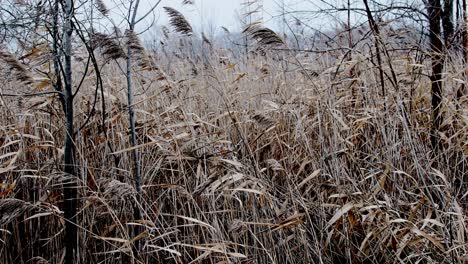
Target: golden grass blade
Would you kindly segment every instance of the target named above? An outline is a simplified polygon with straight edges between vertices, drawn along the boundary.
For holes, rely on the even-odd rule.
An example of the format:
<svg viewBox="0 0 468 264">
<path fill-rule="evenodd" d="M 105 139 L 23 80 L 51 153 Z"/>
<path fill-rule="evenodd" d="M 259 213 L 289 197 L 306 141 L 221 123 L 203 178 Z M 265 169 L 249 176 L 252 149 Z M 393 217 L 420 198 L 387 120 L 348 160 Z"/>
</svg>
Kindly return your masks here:
<svg viewBox="0 0 468 264">
<path fill-rule="evenodd" d="M 147 143 L 142 144 L 132 147 L 131 147 L 124 149 L 111 153 L 113 155 L 120 154 L 131 151 L 135 149 L 138 149 L 155 145 L 158 142 L 149 142 Z"/>
<path fill-rule="evenodd" d="M 336 221 L 341 218 L 348 212 L 355 207 L 355 204 L 351 202 L 350 202 L 341 207 L 335 214 L 328 222 L 326 226 L 327 229 L 333 225 Z"/>
<path fill-rule="evenodd" d="M 300 183 L 298 185 L 298 189 L 300 189 L 304 186 L 310 181 L 315 178 L 320 174 L 321 170 L 322 169 L 317 169 L 319 170 L 316 170 L 307 177 Z"/>
</svg>

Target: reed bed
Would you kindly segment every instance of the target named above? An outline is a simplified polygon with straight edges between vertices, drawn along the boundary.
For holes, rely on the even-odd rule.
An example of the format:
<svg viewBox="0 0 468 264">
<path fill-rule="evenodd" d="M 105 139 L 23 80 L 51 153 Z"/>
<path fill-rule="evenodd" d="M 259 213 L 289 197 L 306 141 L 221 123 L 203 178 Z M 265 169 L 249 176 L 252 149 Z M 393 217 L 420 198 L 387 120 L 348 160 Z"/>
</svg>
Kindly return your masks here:
<svg viewBox="0 0 468 264">
<path fill-rule="evenodd" d="M 429 139 L 431 127 L 429 64 L 415 61 L 416 54 L 393 52 L 391 62 L 399 79 L 398 87 L 387 86 L 387 97 L 383 97 L 371 55 L 363 45 L 345 62 L 341 51 L 302 55 L 284 51 L 242 56 L 229 50 L 211 47 L 204 57 L 198 58 L 186 50 L 181 53 L 149 53 L 152 67 L 135 69 L 135 108 L 143 187 L 141 195 L 136 192 L 133 184 L 126 99 L 125 75 L 121 73 L 122 57 L 102 67 L 103 93 L 95 91 L 95 72 L 88 72 L 75 104 L 78 128 L 88 117 L 90 121 L 76 134 L 77 162 L 77 178 L 62 173 L 64 117 L 56 95 L 18 98 L 1 97 L 0 140 L 0 258 L 2 263 L 59 263 L 64 259 L 63 238 L 64 228 L 62 186 L 68 181 L 78 181 L 78 255 L 81 263 L 429 263 L 464 263 L 468 262 L 467 204 L 467 97 L 457 98 L 454 91 L 460 85 L 463 66 L 453 57 L 447 66 L 443 112 L 445 119 L 440 133 L 443 149 L 434 156 Z M 4 91 L 16 91 L 26 85 L 9 79 L 4 84 Z M 83 72 L 78 52 L 75 58 L 75 79 L 79 80 Z M 143 219 L 134 220 L 134 206 L 138 206 Z M 95 97 L 98 105 L 93 112 L 92 108 Z"/>
</svg>

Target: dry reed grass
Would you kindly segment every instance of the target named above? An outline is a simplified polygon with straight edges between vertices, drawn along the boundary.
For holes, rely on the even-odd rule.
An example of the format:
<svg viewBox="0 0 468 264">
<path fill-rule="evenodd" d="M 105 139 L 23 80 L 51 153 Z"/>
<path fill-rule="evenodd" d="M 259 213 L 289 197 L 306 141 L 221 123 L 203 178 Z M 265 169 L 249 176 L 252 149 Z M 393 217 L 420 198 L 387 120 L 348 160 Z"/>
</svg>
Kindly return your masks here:
<svg viewBox="0 0 468 264">
<path fill-rule="evenodd" d="M 100 110 L 77 135 L 79 208 L 78 212 L 79 240 L 78 254 L 82 263 L 395 263 L 463 263 L 468 261 L 467 232 L 467 98 L 457 107 L 450 87 L 456 87 L 462 67 L 455 59 L 446 77 L 447 91 L 443 110 L 446 117 L 441 133 L 444 149 L 437 158 L 431 159 L 429 80 L 415 71 L 428 72 L 427 65 L 412 61 L 413 57 L 394 53 L 393 64 L 402 83 L 397 90 L 391 91 L 385 107 L 369 56 L 363 48 L 351 61 L 340 63 L 335 52 L 311 55 L 298 64 L 298 57 L 284 52 L 280 60 L 277 52 L 241 61 L 225 50 L 214 51 L 208 65 L 174 54 L 151 56 L 152 62 L 159 66 L 158 72 L 137 69 L 135 108 L 140 146 L 143 187 L 142 199 L 137 199 L 132 182 L 125 99 L 125 78 L 114 62 L 101 69 L 105 92 L 107 138 L 115 151 L 111 153 L 102 131 Z M 1 196 L 0 203 L 0 254 L 2 263 L 60 263 L 63 257 L 63 200 L 61 190 L 62 182 L 74 179 L 60 173 L 63 150 L 63 118 L 58 100 L 54 96 L 25 98 L 21 105 L 8 98 L 2 98 L 0 125 Z M 88 117 L 94 94 L 94 73 L 90 72 L 84 80 L 84 87 L 76 105 L 76 118 L 80 123 Z M 106 39 L 113 52 L 103 54 L 118 58 L 123 56 L 111 40 Z M 138 201 L 143 220 L 133 221 L 133 206 Z M 143 232 L 135 236 L 128 230 L 135 225 L 142 227 Z M 5 89 L 14 89 L 22 84 L 8 82 Z M 131 250 L 136 240 L 142 242 L 139 251 Z M 39 214 L 32 205 L 46 210 Z M 76 77 L 84 72 L 77 66 Z M 355 75 L 348 76 L 351 68 Z"/>
</svg>

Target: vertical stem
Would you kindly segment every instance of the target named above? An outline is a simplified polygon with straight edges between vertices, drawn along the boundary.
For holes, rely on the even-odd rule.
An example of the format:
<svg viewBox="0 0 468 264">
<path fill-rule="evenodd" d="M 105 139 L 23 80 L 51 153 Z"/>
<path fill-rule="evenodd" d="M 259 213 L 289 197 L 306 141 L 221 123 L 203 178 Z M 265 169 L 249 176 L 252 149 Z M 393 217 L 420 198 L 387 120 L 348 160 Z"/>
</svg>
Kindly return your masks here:
<svg viewBox="0 0 468 264">
<path fill-rule="evenodd" d="M 445 45 L 448 49 L 450 46 L 450 42 L 454 33 L 453 13 L 454 1 L 455 0 L 444 0 L 444 9 L 442 15 L 442 21 L 444 33 L 444 39 Z"/>
<path fill-rule="evenodd" d="M 75 175 L 75 165 L 74 154 L 75 150 L 74 145 L 74 124 L 72 80 L 71 56 L 72 52 L 72 36 L 73 32 L 72 19 L 74 7 L 73 0 L 66 0 L 65 5 L 64 44 L 64 67 L 65 97 L 66 133 L 65 138 L 64 163 L 64 171 L 68 177 Z M 75 262 L 75 250 L 77 247 L 77 230 L 75 222 L 77 201 L 76 203 L 77 193 L 75 178 L 70 178 L 64 185 L 64 190 L 65 206 L 64 215 L 66 220 L 65 229 L 65 242 L 66 250 L 65 263 L 70 264 Z"/>
<path fill-rule="evenodd" d="M 351 5 L 350 0 L 348 0 L 347 3 L 347 20 L 348 40 L 349 48 L 352 49 L 353 43 L 352 35 L 351 24 Z M 349 59 L 351 59 L 351 54 L 350 52 Z"/>
<path fill-rule="evenodd" d="M 59 1 L 57 0 L 54 2 L 53 13 L 53 27 L 52 32 L 53 36 L 52 37 L 53 41 L 52 45 L 53 45 L 52 51 L 53 55 L 53 62 L 55 78 L 54 88 L 58 91 L 61 92 L 63 91 L 63 85 L 61 79 L 60 64 L 59 41 L 59 37 L 58 18 L 60 10 L 59 9 Z M 64 113 L 66 112 L 66 107 L 64 95 L 60 93 L 59 98 L 61 102 Z"/>
<path fill-rule="evenodd" d="M 127 87 L 128 111 L 129 115 L 129 120 L 131 133 L 130 138 L 132 146 L 134 147 L 138 145 L 137 140 L 137 135 L 135 127 L 135 120 L 133 102 L 133 93 L 132 70 L 133 56 L 131 47 L 129 46 L 127 49 L 127 67 L 126 69 Z M 141 192 L 141 180 L 139 164 L 139 156 L 138 149 L 134 148 L 132 152 L 133 158 L 133 169 L 134 179 L 136 191 L 140 194 Z M 140 1 L 136 0 L 132 15 L 130 21 L 129 29 L 132 35 L 135 28 L 135 22 L 136 16 Z M 142 218 L 139 210 L 135 209 L 135 217 L 138 219 Z M 130 7 L 131 10 L 131 4 Z"/>
<path fill-rule="evenodd" d="M 131 55 L 132 52 L 130 48 L 128 48 L 127 68 L 126 72 L 127 78 L 127 83 L 128 93 L 127 91 L 128 106 L 129 120 L 131 132 L 130 138 L 132 146 L 137 146 L 137 141 L 135 125 L 135 121 L 133 103 L 133 89 L 132 76 L 131 65 L 133 61 Z M 133 160 L 134 164 L 133 169 L 135 185 L 137 192 L 141 192 L 141 183 L 139 165 L 139 161 L 138 150 L 134 149 L 132 152 L 133 156 Z"/>
<path fill-rule="evenodd" d="M 285 9 L 285 2 L 286 1 L 282 0 L 282 21 L 283 25 L 282 23 L 283 28 L 282 29 L 283 37 L 286 41 L 286 26 Z"/>
<path fill-rule="evenodd" d="M 462 61 L 465 66 L 468 61 L 468 32 L 467 25 L 468 21 L 467 14 L 467 0 L 462 0 L 462 15 L 463 19 L 462 24 L 462 52 L 463 56 Z M 457 94 L 457 101 L 460 101 L 461 96 L 462 97 L 466 90 L 466 84 L 462 82 L 461 88 L 458 89 Z M 463 79 L 466 83 L 466 74 L 464 71 L 463 75 Z"/>
<path fill-rule="evenodd" d="M 382 61 L 379 42 L 380 40 L 380 32 L 379 28 L 374 19 L 367 0 L 363 0 L 365 7 L 369 25 L 373 33 L 375 41 L 374 42 L 375 47 L 376 51 L 377 62 L 378 64 L 380 81 L 382 93 L 382 97 L 383 95 L 385 102 L 386 100 L 386 94 L 385 85 L 384 72 L 382 66 Z"/>
<path fill-rule="evenodd" d="M 130 139 L 132 147 L 138 146 L 137 135 L 135 125 L 135 117 L 133 103 L 133 90 L 132 73 L 133 53 L 130 44 L 127 49 L 127 65 L 126 70 L 127 88 L 127 92 L 128 108 L 130 128 L 131 132 Z M 141 178 L 139 162 L 139 154 L 138 149 L 134 148 L 132 151 L 133 161 L 133 169 L 135 188 L 139 196 L 141 193 Z M 140 0 L 136 0 L 135 2 L 131 1 L 130 3 L 128 15 L 129 27 L 130 34 L 134 34 L 135 27 L 138 22 L 136 18 L 140 2 Z M 134 217 L 137 219 L 141 219 L 141 213 L 139 209 L 137 203 L 134 208 Z M 162 1 L 160 0 L 153 6 L 155 8 Z M 135 4 L 132 11 L 133 2 Z"/>
<path fill-rule="evenodd" d="M 348 41 L 348 45 L 350 50 L 348 52 L 348 56 L 347 60 L 350 61 L 352 60 L 352 53 L 351 51 L 353 47 L 353 42 L 351 24 L 351 4 L 350 0 L 347 0 L 347 21 Z M 350 85 L 351 87 L 352 98 L 354 107 L 358 106 L 357 105 L 356 91 L 355 84 L 354 76 L 355 74 L 355 69 L 353 66 L 350 70 L 349 74 L 350 78 L 352 78 L 353 79 Z"/>
<path fill-rule="evenodd" d="M 430 45 L 432 57 L 432 66 L 431 83 L 432 81 L 431 90 L 432 100 L 431 104 L 432 108 L 432 120 L 431 139 L 431 143 L 433 150 L 433 155 L 437 154 L 439 148 L 440 142 L 438 134 L 442 120 L 441 112 L 440 111 L 442 99 L 442 78 L 444 63 L 443 44 L 441 40 L 441 16 L 442 12 L 440 0 L 428 0 L 428 8 L 430 34 Z"/>
</svg>

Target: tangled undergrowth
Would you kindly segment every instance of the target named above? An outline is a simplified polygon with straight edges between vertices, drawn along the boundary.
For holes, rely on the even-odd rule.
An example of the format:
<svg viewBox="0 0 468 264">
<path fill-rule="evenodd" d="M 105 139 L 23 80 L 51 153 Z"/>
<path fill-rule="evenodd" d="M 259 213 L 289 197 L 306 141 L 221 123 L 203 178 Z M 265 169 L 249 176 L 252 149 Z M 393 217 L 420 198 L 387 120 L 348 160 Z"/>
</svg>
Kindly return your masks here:
<svg viewBox="0 0 468 264">
<path fill-rule="evenodd" d="M 56 95 L 20 98 L 1 97 L 0 138 L 0 245 L 1 263 L 60 263 L 64 256 L 63 243 L 64 227 L 62 185 L 68 181 L 78 181 L 78 255 L 83 263 L 415 263 L 463 263 L 468 261 L 467 230 L 467 97 L 455 98 L 455 91 L 460 82 L 459 72 L 462 66 L 454 59 L 444 80 L 446 87 L 443 110 L 444 120 L 440 134 L 442 148 L 435 154 L 429 141 L 431 126 L 428 65 L 414 61 L 414 54 L 394 54 L 393 65 L 399 79 L 397 86 L 387 85 L 387 97 L 382 96 L 374 65 L 365 51 L 353 54 L 352 60 L 340 61 L 342 54 L 330 52 L 301 57 L 287 52 L 251 56 L 241 61 L 224 49 L 200 61 L 170 55 L 150 57 L 161 68 L 140 69 L 134 78 L 138 86 L 135 107 L 144 192 L 138 196 L 133 184 L 125 100 L 125 80 L 117 63 L 110 62 L 102 68 L 103 92 L 95 90 L 95 73 L 76 68 L 76 78 L 86 75 L 76 106 L 76 118 L 79 125 L 90 119 L 76 135 L 78 179 L 62 173 L 64 118 Z M 19 83 L 5 82 L 5 89 L 15 90 Z M 134 220 L 135 203 L 142 215 L 142 220 Z"/>
</svg>

